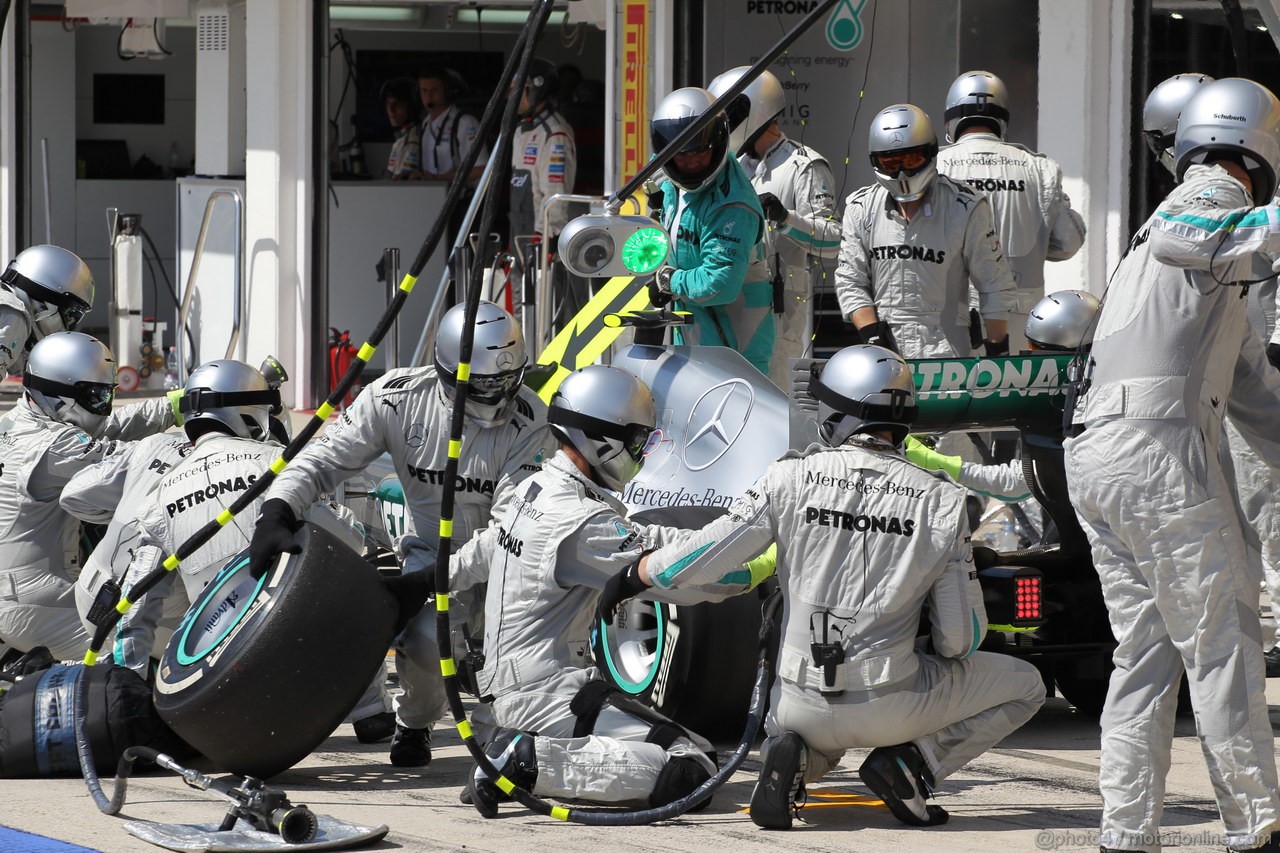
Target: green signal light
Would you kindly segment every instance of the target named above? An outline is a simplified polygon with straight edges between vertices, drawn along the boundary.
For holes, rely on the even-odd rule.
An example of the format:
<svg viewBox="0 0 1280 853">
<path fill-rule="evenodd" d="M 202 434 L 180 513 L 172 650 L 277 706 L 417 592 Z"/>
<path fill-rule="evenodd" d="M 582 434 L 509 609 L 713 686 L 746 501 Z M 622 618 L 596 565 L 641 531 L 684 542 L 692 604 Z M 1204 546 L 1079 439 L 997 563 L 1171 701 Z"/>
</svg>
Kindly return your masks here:
<svg viewBox="0 0 1280 853">
<path fill-rule="evenodd" d="M 625 241 L 622 248 L 622 260 L 625 267 L 630 271 L 638 275 L 650 273 L 663 263 L 669 253 L 670 243 L 669 238 L 664 229 L 657 227 L 646 227 L 638 230 L 629 236 Z"/>
</svg>

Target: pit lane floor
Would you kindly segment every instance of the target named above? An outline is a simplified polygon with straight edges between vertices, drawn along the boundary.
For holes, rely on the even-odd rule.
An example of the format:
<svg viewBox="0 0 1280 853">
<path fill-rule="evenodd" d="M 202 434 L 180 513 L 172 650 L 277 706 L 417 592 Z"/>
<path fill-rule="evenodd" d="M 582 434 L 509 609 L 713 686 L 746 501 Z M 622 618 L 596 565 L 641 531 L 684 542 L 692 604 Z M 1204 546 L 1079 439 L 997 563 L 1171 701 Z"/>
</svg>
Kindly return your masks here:
<svg viewBox="0 0 1280 853">
<path fill-rule="evenodd" d="M 813 787 L 795 829 L 788 833 L 759 831 L 744 812 L 760 765 L 756 751 L 704 812 L 650 827 L 592 829 L 535 816 L 514 805 L 504 805 L 497 820 L 487 821 L 456 799 L 472 764 L 452 727 L 436 728 L 434 762 L 422 770 L 402 770 L 387 763 L 387 744 L 360 745 L 345 724 L 301 764 L 272 781 L 296 802 L 345 821 L 392 828 L 385 841 L 365 849 L 423 851 L 637 851 L 707 851 L 918 850 L 927 845 L 950 851 L 1096 851 L 1099 802 L 1096 785 L 1099 750 L 1097 721 L 1076 714 L 1063 700 L 1053 697 L 1029 724 L 943 784 L 936 801 L 952 813 L 948 825 L 923 830 L 903 828 L 864 788 L 855 773 L 866 751 L 850 752 L 838 770 Z M 81 780 L 0 780 L 0 824 L 110 853 L 156 849 L 124 833 L 120 819 L 99 814 Z M 1179 718 L 1166 800 L 1164 828 L 1166 848 L 1187 851 L 1222 850 L 1221 829 L 1191 717 Z M 217 799 L 188 788 L 173 774 L 151 774 L 130 780 L 125 817 L 165 822 L 204 823 L 217 821 L 224 810 Z M 1280 679 L 1268 683 L 1273 725 L 1280 722 Z M 7 853 L 23 848 L 0 846 Z"/>
</svg>

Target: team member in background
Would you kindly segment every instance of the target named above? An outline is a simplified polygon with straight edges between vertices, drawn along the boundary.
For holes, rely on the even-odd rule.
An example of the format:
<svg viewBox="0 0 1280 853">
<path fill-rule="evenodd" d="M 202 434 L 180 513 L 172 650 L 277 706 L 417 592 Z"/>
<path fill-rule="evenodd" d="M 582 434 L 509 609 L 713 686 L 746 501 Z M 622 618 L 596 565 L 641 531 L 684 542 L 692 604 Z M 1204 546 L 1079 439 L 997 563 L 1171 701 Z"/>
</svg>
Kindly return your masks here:
<svg viewBox="0 0 1280 853">
<path fill-rule="evenodd" d="M 657 270 L 649 287 L 651 301 L 657 308 L 674 301 L 677 309 L 691 311 L 696 324 L 675 329 L 675 343 L 735 348 L 762 373 L 768 374 L 774 346 L 773 298 L 763 246 L 764 216 L 755 192 L 737 160 L 729 155 L 728 120 L 721 114 L 664 165 L 666 180 L 661 184 L 662 198 L 661 221 L 674 242 L 671 258 Z M 701 116 L 716 99 L 705 89 L 684 88 L 667 95 L 657 107 L 650 124 L 652 149 L 658 152 Z"/>
<path fill-rule="evenodd" d="M 406 574 L 434 570 L 436 536 L 440 523 L 452 409 L 466 305 L 456 305 L 443 316 L 435 343 L 434 366 L 392 370 L 366 388 L 322 435 L 303 449 L 267 492 L 251 547 L 251 572 L 265 572 L 279 553 L 297 548 L 292 536 L 299 516 L 322 495 L 357 473 L 384 452 L 390 453 L 405 493 L 409 532 L 395 544 Z M 545 425 L 546 405 L 521 382 L 528 361 L 520 326 L 512 316 L 491 302 L 479 303 L 453 518 L 453 543 L 459 548 L 507 502 L 517 484 L 536 470 L 555 445 Z M 398 724 L 389 758 L 395 766 L 423 766 L 431 761 L 430 729 L 447 710 L 433 608 L 418 615 L 397 638 L 396 667 L 404 693 L 396 699 Z M 482 630 L 482 590 L 460 597 L 450 612 L 453 627 L 478 635 Z"/>
<path fill-rule="evenodd" d="M 544 59 L 535 59 L 530 66 L 518 107 L 520 118 L 513 141 L 509 223 L 512 236 L 537 234 L 548 240 L 554 239 L 569 218 L 569 208 L 561 205 L 549 212 L 549 234 L 542 235 L 543 204 L 551 195 L 573 193 L 577 167 L 577 158 L 573 129 L 556 109 L 554 98 L 558 85 L 555 67 Z"/>
<path fill-rule="evenodd" d="M 769 375 L 776 385 L 790 391 L 789 359 L 808 355 L 813 334 L 813 294 L 834 264 L 840 248 L 840 221 L 836 215 L 834 181 L 829 164 L 817 151 L 787 137 L 778 126 L 778 118 L 785 108 L 784 90 L 775 76 L 767 70 L 754 80 L 727 110 L 731 126 L 730 145 L 759 196 L 767 224 L 765 247 L 774 293 L 775 345 Z M 718 98 L 739 80 L 749 68 L 742 66 L 721 74 L 710 83 L 709 91 Z"/>
<path fill-rule="evenodd" d="M 962 73 L 949 88 L 944 115 L 948 145 L 938 153 L 937 170 L 987 196 L 1001 244 L 1017 285 L 1008 319 L 1009 349 L 1016 354 L 1026 346 L 1024 334 L 1028 314 L 1044 295 L 1044 262 L 1068 260 L 1083 246 L 1086 229 L 1081 215 L 1072 209 L 1069 198 L 1063 190 L 1061 168 L 1053 159 L 1005 139 L 1010 114 L 1006 87 L 999 77 L 984 70 Z"/>
<path fill-rule="evenodd" d="M 382 177 L 394 180 L 406 180 L 421 172 L 421 127 L 419 121 L 419 100 L 413 79 L 408 78 L 394 78 L 383 85 L 381 94 L 388 121 L 396 136 Z"/>
<path fill-rule="evenodd" d="M 1280 380 L 1248 322 L 1241 286 L 1255 278 L 1257 254 L 1280 252 L 1280 212 L 1271 200 L 1280 160 L 1280 100 L 1256 82 L 1231 78 L 1202 85 L 1180 113 L 1175 143 L 1174 174 L 1179 183 L 1144 224 L 1112 277 L 1094 336 L 1090 385 L 1074 420 L 1084 432 L 1066 441 L 1066 468 L 1071 500 L 1089 539 L 1117 644 L 1102 721 L 1100 786 L 1103 802 L 1100 842 L 1104 850 L 1157 850 L 1180 680 L 1186 671 L 1202 747 L 1225 829 L 1227 849 L 1280 850 L 1280 789 L 1266 697 L 1259 607 L 1260 569 L 1250 559 L 1231 487 L 1219 459 L 1225 413 L 1269 469 L 1271 478 L 1280 477 L 1280 446 L 1274 426 L 1280 418 Z"/>
<path fill-rule="evenodd" d="M 1002 250 L 987 199 L 970 188 L 936 172 L 937 140 L 927 114 L 911 104 L 896 104 L 885 109 L 872 119 L 868 147 L 877 183 L 853 192 L 846 204 L 835 286 L 842 313 L 858 330 L 864 342 L 885 346 L 908 358 L 961 357 L 970 354 L 968 296 L 971 280 L 978 290 L 981 314 L 986 327 L 986 352 L 989 357 L 1008 354 L 1007 316 L 1013 306 L 1016 284 Z"/>
<path fill-rule="evenodd" d="M 898 355 L 880 347 L 860 345 L 841 349 L 808 384 L 817 401 L 820 443 L 778 459 L 723 517 L 628 566 L 607 588 L 599 606 L 607 622 L 619 602 L 652 588 L 661 591 L 704 582 L 776 545 L 777 572 L 784 596 L 782 638 L 762 753 L 763 766 L 749 806 L 753 822 L 768 829 L 790 829 L 800 789 L 835 768 L 848 748 L 873 748 L 858 771 L 862 780 L 899 820 L 918 827 L 946 822 L 947 811 L 926 801 L 937 784 L 1026 722 L 1043 703 L 1045 690 L 1037 669 L 1021 659 L 976 650 L 986 633 L 986 614 L 970 547 L 963 489 L 904 460 L 899 449 L 916 411 L 911 371 Z M 927 601 L 934 652 L 917 651 L 917 636 Z"/>
<path fill-rule="evenodd" d="M 28 354 L 37 341 L 56 332 L 75 330 L 93 305 L 94 281 L 86 264 L 74 253 L 57 246 L 39 245 L 25 250 L 12 260 L 0 277 L 0 374 L 22 375 Z"/>
<path fill-rule="evenodd" d="M 6 644 L 25 652 L 43 644 L 57 660 L 79 657 L 91 641 L 81 624 L 73 598 L 79 522 L 59 506 L 59 497 L 68 480 L 80 470 L 124 451 L 124 441 L 143 438 L 175 424 L 174 398 L 141 403 L 113 411 L 117 363 L 107 347 L 92 337 L 77 332 L 58 332 L 42 339 L 31 350 L 23 376 L 24 396 L 0 420 L 0 572 L 0 635 Z"/>
</svg>

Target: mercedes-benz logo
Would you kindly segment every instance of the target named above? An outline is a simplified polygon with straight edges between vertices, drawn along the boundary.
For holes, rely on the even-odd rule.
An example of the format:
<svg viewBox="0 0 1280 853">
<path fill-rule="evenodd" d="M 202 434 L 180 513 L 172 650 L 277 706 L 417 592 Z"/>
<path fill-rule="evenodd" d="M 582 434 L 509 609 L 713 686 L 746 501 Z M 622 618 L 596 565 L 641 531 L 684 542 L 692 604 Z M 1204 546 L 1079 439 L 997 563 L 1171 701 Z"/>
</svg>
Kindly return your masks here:
<svg viewBox="0 0 1280 853">
<path fill-rule="evenodd" d="M 496 360 L 498 367 L 504 370 L 511 368 L 515 364 L 514 356 L 509 352 L 503 351 L 498 353 Z"/>
<path fill-rule="evenodd" d="M 691 471 L 701 471 L 716 463 L 731 447 L 744 429 L 755 403 L 755 391 L 747 381 L 735 378 L 716 385 L 702 394 L 690 413 L 685 431 L 684 452 L 686 467 Z"/>
</svg>

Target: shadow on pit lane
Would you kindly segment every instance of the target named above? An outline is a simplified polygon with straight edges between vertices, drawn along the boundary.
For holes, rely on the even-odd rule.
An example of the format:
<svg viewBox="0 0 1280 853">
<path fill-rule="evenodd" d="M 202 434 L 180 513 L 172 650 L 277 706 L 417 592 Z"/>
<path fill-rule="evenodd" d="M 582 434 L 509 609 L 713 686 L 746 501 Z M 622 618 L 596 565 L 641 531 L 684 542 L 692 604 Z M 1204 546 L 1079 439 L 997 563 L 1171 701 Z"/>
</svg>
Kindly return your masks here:
<svg viewBox="0 0 1280 853">
<path fill-rule="evenodd" d="M 474 766 L 469 756 L 437 756 L 429 765 L 419 768 L 400 768 L 389 764 L 385 751 L 359 763 L 327 763 L 319 766 L 295 767 L 270 780 L 270 784 L 287 789 L 291 786 L 305 787 L 309 791 L 349 791 L 353 790 L 378 791 L 405 791 L 425 789 L 451 788 L 461 791 Z M 316 753 L 320 757 L 331 758 L 340 757 L 350 762 L 351 754 Z"/>
</svg>

